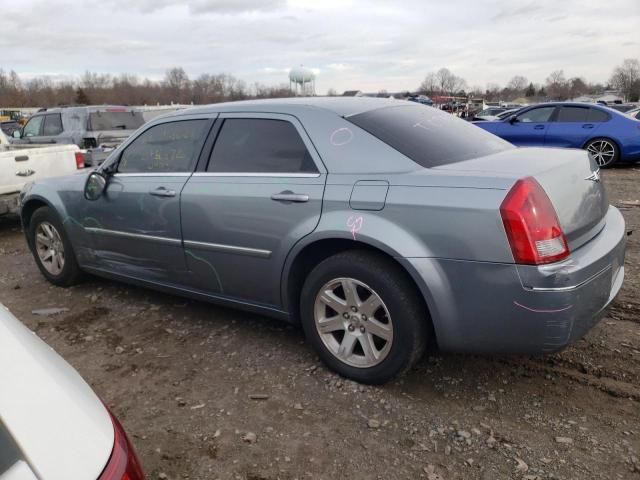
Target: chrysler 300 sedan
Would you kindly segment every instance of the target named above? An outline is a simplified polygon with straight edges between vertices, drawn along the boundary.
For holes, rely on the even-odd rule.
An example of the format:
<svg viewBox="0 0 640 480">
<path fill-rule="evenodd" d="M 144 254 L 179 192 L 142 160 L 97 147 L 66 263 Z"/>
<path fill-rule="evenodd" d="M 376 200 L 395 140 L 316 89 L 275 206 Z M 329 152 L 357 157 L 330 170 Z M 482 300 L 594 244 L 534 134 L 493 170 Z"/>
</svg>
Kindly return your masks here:
<svg viewBox="0 0 640 480">
<path fill-rule="evenodd" d="M 382 383 L 412 366 L 430 344 L 449 351 L 536 353 L 557 351 L 587 332 L 622 286 L 626 228 L 620 212 L 608 203 L 595 162 L 582 150 L 520 148 L 446 113 L 415 103 L 390 100 L 351 98 L 308 98 L 221 104 L 177 112 L 143 126 L 95 172 L 35 182 L 23 191 L 21 216 L 29 245 L 44 277 L 61 287 L 77 283 L 85 272 L 300 322 L 309 341 L 329 368 L 361 382 Z"/>
</svg>

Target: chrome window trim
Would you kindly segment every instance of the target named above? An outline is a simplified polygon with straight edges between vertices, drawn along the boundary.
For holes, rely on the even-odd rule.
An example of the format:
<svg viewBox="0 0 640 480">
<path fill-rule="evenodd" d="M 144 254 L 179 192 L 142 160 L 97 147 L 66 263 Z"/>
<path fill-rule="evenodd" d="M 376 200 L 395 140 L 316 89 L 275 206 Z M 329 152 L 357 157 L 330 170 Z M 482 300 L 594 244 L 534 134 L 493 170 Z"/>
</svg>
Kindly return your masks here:
<svg viewBox="0 0 640 480">
<path fill-rule="evenodd" d="M 271 257 L 272 252 L 269 250 L 256 249 L 252 248 L 204 242 L 185 240 L 184 243 L 185 248 L 193 248 L 217 252 L 228 253 L 232 253 L 263 258 L 267 259 Z"/>
<path fill-rule="evenodd" d="M 99 234 L 124 238 L 149 241 L 156 243 L 161 243 L 171 245 L 181 245 L 182 243 L 181 239 L 179 239 L 142 234 L 112 230 L 94 227 L 84 227 L 85 231 L 95 234 Z"/>
<path fill-rule="evenodd" d="M 132 173 L 114 173 L 112 177 L 188 177 L 193 174 L 190 172 L 157 172 L 159 173 L 145 172 L 136 173 L 130 172 Z"/>
<path fill-rule="evenodd" d="M 195 177 L 256 177 L 279 178 L 279 177 L 286 178 L 316 178 L 321 176 L 321 173 L 280 173 L 258 172 L 197 172 L 192 175 Z"/>
</svg>

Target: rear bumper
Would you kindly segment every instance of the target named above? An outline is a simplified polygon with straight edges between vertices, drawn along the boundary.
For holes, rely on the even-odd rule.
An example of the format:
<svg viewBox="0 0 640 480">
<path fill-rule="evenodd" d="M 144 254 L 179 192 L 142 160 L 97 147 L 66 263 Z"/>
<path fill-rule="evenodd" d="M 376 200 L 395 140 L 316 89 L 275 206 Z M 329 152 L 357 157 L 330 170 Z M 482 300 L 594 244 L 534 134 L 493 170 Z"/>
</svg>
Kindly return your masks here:
<svg viewBox="0 0 640 480">
<path fill-rule="evenodd" d="M 546 266 L 532 266 L 438 259 L 404 259 L 420 284 L 430 309 L 439 347 L 447 351 L 536 354 L 557 351 L 581 337 L 599 321 L 606 306 L 615 298 L 623 283 L 626 236 L 624 219 L 617 209 L 610 207 L 604 229 L 593 239 L 573 252 L 567 260 Z"/>
</svg>

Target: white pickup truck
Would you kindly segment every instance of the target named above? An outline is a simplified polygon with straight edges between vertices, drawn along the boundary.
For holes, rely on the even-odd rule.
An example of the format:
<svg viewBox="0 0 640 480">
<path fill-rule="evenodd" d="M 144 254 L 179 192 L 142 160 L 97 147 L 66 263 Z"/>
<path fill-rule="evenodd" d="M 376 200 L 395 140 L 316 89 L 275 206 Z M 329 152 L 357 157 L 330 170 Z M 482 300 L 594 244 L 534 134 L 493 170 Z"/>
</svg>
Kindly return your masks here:
<svg viewBox="0 0 640 480">
<path fill-rule="evenodd" d="M 19 209 L 19 194 L 26 183 L 39 179 L 70 174 L 77 170 L 84 167 L 84 158 L 79 148 L 75 145 L 64 144 L 56 145 L 36 145 L 32 144 L 22 145 L 9 144 L 5 135 L 0 130 L 0 216 L 17 213 Z"/>
</svg>

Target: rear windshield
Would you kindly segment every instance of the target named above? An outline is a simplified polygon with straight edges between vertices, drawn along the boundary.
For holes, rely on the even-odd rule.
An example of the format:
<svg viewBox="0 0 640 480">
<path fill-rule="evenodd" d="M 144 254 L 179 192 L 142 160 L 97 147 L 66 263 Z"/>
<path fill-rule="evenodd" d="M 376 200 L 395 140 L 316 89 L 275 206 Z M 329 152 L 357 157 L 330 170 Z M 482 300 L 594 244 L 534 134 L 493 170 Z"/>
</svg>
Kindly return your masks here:
<svg viewBox="0 0 640 480">
<path fill-rule="evenodd" d="M 129 111 L 124 112 L 94 112 L 89 114 L 88 130 L 92 131 L 115 130 L 135 130 L 145 123 L 141 112 Z"/>
<path fill-rule="evenodd" d="M 428 106 L 407 104 L 373 110 L 348 117 L 347 120 L 370 133 L 423 167 L 435 167 L 495 153 L 515 147 L 502 139 L 450 114 Z"/>
</svg>

